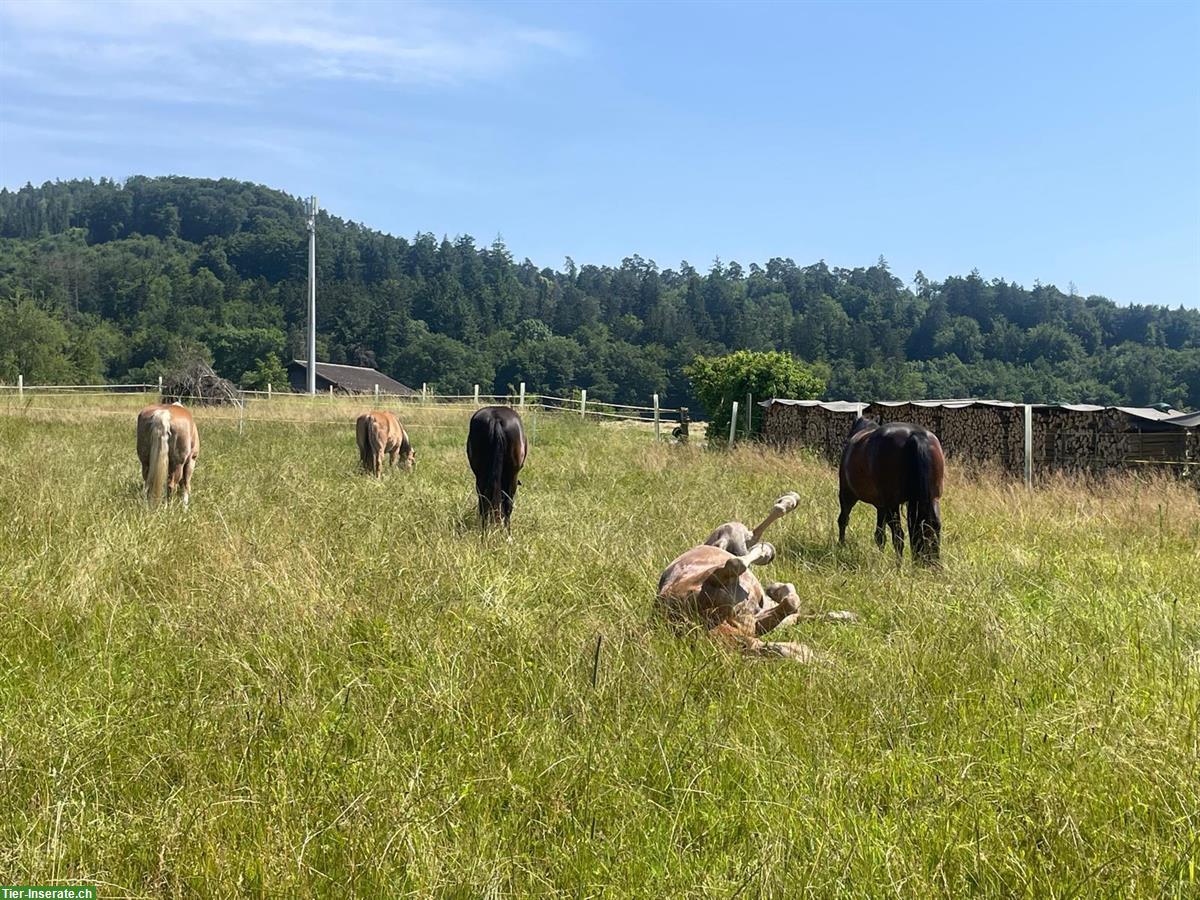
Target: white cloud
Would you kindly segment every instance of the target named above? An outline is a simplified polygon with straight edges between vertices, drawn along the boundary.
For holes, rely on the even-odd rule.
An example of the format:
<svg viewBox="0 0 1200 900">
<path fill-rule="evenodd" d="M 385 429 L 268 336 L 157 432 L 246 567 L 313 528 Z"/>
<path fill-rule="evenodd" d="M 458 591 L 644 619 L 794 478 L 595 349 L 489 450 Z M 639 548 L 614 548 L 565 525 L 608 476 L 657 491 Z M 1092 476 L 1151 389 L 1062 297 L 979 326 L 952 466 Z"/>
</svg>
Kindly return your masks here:
<svg viewBox="0 0 1200 900">
<path fill-rule="evenodd" d="M 220 0 L 110 0 L 0 0 L 0 74 L 54 93 L 144 99 L 224 101 L 299 80 L 349 79 L 412 86 L 451 85 L 499 77 L 535 62 L 575 53 L 578 48 L 572 37 L 554 30 L 531 27 L 479 11 L 417 3 L 334 3 L 323 0 L 298 4 Z"/>
</svg>

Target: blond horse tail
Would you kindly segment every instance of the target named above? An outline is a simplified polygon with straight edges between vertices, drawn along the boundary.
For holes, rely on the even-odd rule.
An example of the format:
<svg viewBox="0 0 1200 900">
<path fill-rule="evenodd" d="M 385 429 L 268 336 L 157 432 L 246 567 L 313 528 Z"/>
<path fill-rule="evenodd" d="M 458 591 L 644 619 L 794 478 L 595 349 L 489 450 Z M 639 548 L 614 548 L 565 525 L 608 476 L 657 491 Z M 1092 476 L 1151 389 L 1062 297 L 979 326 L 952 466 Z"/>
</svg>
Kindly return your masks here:
<svg viewBox="0 0 1200 900">
<path fill-rule="evenodd" d="M 163 409 L 153 413 L 150 420 L 150 436 L 149 459 L 146 484 L 147 498 L 152 505 L 161 501 L 168 475 L 169 457 L 169 444 L 171 433 L 171 418 L 169 410 Z"/>
</svg>

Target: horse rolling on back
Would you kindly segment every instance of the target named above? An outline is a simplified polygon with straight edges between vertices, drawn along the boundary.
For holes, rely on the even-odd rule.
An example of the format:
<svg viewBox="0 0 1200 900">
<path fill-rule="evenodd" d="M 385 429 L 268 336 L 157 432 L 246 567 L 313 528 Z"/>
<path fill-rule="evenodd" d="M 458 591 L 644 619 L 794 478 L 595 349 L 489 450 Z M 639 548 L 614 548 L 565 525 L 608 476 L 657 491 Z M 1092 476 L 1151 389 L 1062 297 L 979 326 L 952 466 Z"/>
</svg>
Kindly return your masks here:
<svg viewBox="0 0 1200 900">
<path fill-rule="evenodd" d="M 880 425 L 873 420 L 860 417 L 854 423 L 843 452 L 839 475 L 840 489 L 839 542 L 844 544 L 846 528 L 852 508 L 860 500 L 877 508 L 875 541 L 881 548 L 885 541 L 884 526 L 889 526 L 897 555 L 902 557 L 904 537 L 900 521 L 900 506 L 907 503 L 907 523 L 914 556 L 922 561 L 936 562 L 939 555 L 941 526 L 940 505 L 944 473 L 944 455 L 937 436 L 919 425 L 897 422 Z"/>
<path fill-rule="evenodd" d="M 164 493 L 177 488 L 183 505 L 187 507 L 189 501 L 191 480 L 199 449 L 198 432 L 191 412 L 178 403 L 168 405 L 156 404 L 145 407 L 137 417 L 137 451 L 142 468 L 143 496 L 151 505 L 157 505 L 164 497 Z"/>
<path fill-rule="evenodd" d="M 364 471 L 377 477 L 382 477 L 385 455 L 393 467 L 398 465 L 407 470 L 411 470 L 415 463 L 415 453 L 408 435 L 395 414 L 387 411 L 372 411 L 359 416 L 356 423 L 356 438 L 361 463 Z"/>
<path fill-rule="evenodd" d="M 526 459 L 528 447 L 520 418 L 510 407 L 491 406 L 475 411 L 470 421 L 467 445 L 467 456 L 475 478 L 481 527 L 490 521 L 503 523 L 505 527 L 509 527 L 515 496 L 519 485 L 518 474 Z"/>
</svg>

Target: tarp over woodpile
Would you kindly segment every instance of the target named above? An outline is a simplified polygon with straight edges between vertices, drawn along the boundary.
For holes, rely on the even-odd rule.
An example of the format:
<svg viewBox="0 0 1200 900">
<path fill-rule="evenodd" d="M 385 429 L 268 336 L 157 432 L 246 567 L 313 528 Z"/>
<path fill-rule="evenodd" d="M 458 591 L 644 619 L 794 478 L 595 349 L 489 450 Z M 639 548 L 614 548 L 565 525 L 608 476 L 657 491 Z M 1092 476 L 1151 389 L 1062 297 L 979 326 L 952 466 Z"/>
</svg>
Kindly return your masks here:
<svg viewBox="0 0 1200 900">
<path fill-rule="evenodd" d="M 837 461 L 854 420 L 862 413 L 881 422 L 906 421 L 922 425 L 937 434 L 948 457 L 990 463 L 1015 472 L 1022 470 L 1024 455 L 1024 406 L 1010 402 L 970 398 L 940 400 L 855 402 L 843 401 L 803 401 L 782 399 L 764 400 L 764 438 L 775 445 L 806 447 Z M 1062 406 L 1034 405 L 1032 411 L 1034 465 L 1039 468 L 1104 470 L 1137 462 L 1186 462 L 1198 459 L 1200 414 L 1182 415 L 1177 411 L 1138 407 L 1109 407 L 1075 404 Z"/>
</svg>

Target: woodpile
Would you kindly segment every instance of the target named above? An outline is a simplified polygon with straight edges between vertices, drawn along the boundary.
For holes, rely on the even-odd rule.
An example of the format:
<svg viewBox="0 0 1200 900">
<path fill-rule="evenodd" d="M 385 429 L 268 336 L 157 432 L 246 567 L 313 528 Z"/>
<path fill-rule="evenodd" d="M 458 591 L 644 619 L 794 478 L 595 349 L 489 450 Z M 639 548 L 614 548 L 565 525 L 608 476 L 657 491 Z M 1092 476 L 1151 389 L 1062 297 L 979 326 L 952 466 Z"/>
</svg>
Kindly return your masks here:
<svg viewBox="0 0 1200 900">
<path fill-rule="evenodd" d="M 162 389 L 162 402 L 167 403 L 178 401 L 187 405 L 237 405 L 240 401 L 238 390 L 231 382 L 217 375 L 213 369 L 204 362 L 197 361 L 163 378 Z"/>
<path fill-rule="evenodd" d="M 765 403 L 764 438 L 777 447 L 805 447 L 836 463 L 839 459 L 847 436 L 859 410 L 883 423 L 901 421 L 922 425 L 937 434 L 948 459 L 996 465 L 1015 474 L 1024 471 L 1024 406 L 994 401 L 930 401 L 858 403 L 773 400 Z M 1200 462 L 1200 430 L 1161 420 L 1166 416 L 1153 410 L 1113 407 L 1036 405 L 1032 407 L 1033 464 L 1035 471 L 1078 471 L 1099 472 L 1142 463 L 1195 463 Z"/>
<path fill-rule="evenodd" d="M 814 451 L 832 461 L 840 460 L 842 448 L 860 409 L 860 404 L 832 402 L 800 401 L 789 402 L 771 401 L 766 406 L 763 423 L 763 436 L 768 443 L 778 447 L 803 447 Z"/>
<path fill-rule="evenodd" d="M 1007 470 L 1017 472 L 1023 470 L 1023 408 L 1014 404 L 989 401 L 928 402 L 872 403 L 867 407 L 867 414 L 881 422 L 903 421 L 921 425 L 937 435 L 947 458 L 998 465 Z"/>
<path fill-rule="evenodd" d="M 1188 458 L 1189 433 L 1187 429 L 1152 420 L 1117 407 L 1060 407 L 1038 406 L 1033 408 L 1033 460 L 1036 469 L 1099 472 L 1140 462 L 1183 461 Z"/>
</svg>

